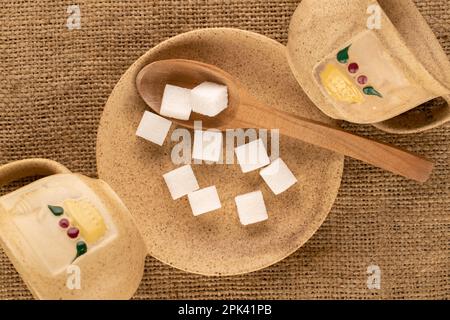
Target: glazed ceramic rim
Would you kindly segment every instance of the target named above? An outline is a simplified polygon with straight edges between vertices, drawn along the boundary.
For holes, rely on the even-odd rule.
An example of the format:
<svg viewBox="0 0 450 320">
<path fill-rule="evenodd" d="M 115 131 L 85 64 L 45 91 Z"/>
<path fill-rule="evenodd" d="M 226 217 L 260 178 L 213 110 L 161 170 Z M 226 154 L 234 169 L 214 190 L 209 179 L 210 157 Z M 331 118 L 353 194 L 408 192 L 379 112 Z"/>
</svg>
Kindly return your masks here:
<svg viewBox="0 0 450 320">
<path fill-rule="evenodd" d="M 237 272 L 223 273 L 209 273 L 189 268 L 185 268 L 179 265 L 175 265 L 168 261 L 159 257 L 157 253 L 151 252 L 147 247 L 147 254 L 166 265 L 185 272 L 206 276 L 213 276 L 220 277 L 241 275 L 259 271 L 278 263 L 291 255 L 300 249 L 305 243 L 309 241 L 312 237 L 320 228 L 328 216 L 337 198 L 342 179 L 344 166 L 344 156 L 341 155 L 340 165 L 336 164 L 337 174 L 328 181 L 334 181 L 336 190 L 334 199 L 326 209 L 326 213 L 318 219 L 311 221 L 311 231 L 306 232 L 302 240 L 296 245 L 294 249 L 284 252 L 270 262 L 261 264 L 249 269 L 243 269 Z M 254 39 L 265 43 L 272 46 L 276 46 L 286 52 L 286 47 L 277 41 L 260 34 L 253 32 L 235 28 L 219 27 L 217 28 L 203 28 L 179 34 L 173 37 L 168 38 L 147 51 L 136 60 L 123 74 L 113 89 L 111 94 L 106 102 L 105 107 L 114 98 L 117 87 L 121 85 L 125 77 L 135 65 L 139 64 L 150 55 L 172 42 L 191 37 L 193 35 L 199 35 L 216 31 L 223 31 L 233 33 L 243 34 Z M 96 147 L 96 160 L 97 168 L 99 168 L 99 149 Z M 97 139 L 96 146 L 99 144 L 100 129 L 97 134 Z M 104 108 L 101 118 L 103 118 L 105 112 Z M 133 212 L 129 211 L 134 216 Z"/>
</svg>

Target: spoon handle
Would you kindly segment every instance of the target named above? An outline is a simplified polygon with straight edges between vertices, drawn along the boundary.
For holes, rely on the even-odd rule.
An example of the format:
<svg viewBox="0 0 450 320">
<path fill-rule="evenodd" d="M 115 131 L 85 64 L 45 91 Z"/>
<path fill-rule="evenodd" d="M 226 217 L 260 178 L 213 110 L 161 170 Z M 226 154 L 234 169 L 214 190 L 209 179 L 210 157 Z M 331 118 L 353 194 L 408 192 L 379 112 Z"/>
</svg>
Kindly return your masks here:
<svg viewBox="0 0 450 320">
<path fill-rule="evenodd" d="M 402 176 L 419 182 L 423 182 L 427 181 L 433 168 L 433 163 L 426 159 L 388 144 L 382 143 L 335 128 L 322 123 L 289 114 L 264 106 L 245 103 L 239 107 L 238 117 L 243 127 L 254 128 L 279 129 L 281 134 L 354 158 Z"/>
</svg>

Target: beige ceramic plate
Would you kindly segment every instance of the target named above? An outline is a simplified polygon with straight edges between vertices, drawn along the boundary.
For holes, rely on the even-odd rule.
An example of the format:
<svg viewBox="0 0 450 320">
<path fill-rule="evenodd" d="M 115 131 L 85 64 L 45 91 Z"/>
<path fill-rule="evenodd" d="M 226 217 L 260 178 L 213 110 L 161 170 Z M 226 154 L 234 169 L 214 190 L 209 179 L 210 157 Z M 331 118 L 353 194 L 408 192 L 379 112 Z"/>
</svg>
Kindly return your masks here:
<svg viewBox="0 0 450 320">
<path fill-rule="evenodd" d="M 170 154 L 175 143 L 170 143 L 168 138 L 163 148 L 136 137 L 135 132 L 144 111 L 149 109 L 138 95 L 135 85 L 135 77 L 142 67 L 155 60 L 175 58 L 193 59 L 216 65 L 236 76 L 255 96 L 268 105 L 276 105 L 285 111 L 330 123 L 307 98 L 292 75 L 285 57 L 285 47 L 278 43 L 261 35 L 234 29 L 204 29 L 180 35 L 166 41 L 152 49 L 136 61 L 119 81 L 106 104 L 98 133 L 97 158 L 99 176 L 117 192 L 135 216 L 148 247 L 149 254 L 170 265 L 185 271 L 207 275 L 232 275 L 250 272 L 269 266 L 283 259 L 303 245 L 318 229 L 326 217 L 337 195 L 343 168 L 343 157 L 339 155 L 296 141 L 281 137 L 281 156 L 296 175 L 300 183 L 288 191 L 275 197 L 261 179 L 257 171 L 243 175 L 238 165 L 193 165 L 200 187 L 216 185 L 222 202 L 222 209 L 197 217 L 193 216 L 187 199 L 172 200 L 161 175 L 177 167 L 171 161 Z M 233 197 L 259 189 L 263 191 L 270 218 L 267 222 L 247 227 L 240 226 Z"/>
</svg>

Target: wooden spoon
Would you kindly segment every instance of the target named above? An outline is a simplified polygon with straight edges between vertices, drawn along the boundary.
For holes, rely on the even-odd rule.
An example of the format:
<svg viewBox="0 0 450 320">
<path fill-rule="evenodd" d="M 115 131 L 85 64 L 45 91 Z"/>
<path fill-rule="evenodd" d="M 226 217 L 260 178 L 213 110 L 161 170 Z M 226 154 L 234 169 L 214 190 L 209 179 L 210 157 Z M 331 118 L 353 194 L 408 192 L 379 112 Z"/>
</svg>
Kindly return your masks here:
<svg viewBox="0 0 450 320">
<path fill-rule="evenodd" d="M 173 122 L 185 127 L 194 128 L 194 120 L 202 120 L 202 128 L 213 128 L 221 130 L 243 128 L 254 128 L 279 129 L 281 134 L 348 156 L 411 179 L 424 183 L 429 177 L 433 167 L 433 163 L 418 156 L 390 145 L 374 141 L 327 125 L 322 123 L 283 112 L 274 107 L 270 108 L 258 102 L 255 98 L 251 96 L 241 84 L 229 74 L 217 67 L 196 61 L 179 59 L 173 59 L 153 62 L 142 69 L 136 79 L 137 89 L 142 98 L 159 115 L 165 84 L 170 84 L 188 88 L 192 88 L 205 81 L 209 81 L 223 84 L 228 87 L 228 108 L 216 117 L 208 117 L 193 113 L 190 120 L 186 121 L 173 119 Z"/>
</svg>

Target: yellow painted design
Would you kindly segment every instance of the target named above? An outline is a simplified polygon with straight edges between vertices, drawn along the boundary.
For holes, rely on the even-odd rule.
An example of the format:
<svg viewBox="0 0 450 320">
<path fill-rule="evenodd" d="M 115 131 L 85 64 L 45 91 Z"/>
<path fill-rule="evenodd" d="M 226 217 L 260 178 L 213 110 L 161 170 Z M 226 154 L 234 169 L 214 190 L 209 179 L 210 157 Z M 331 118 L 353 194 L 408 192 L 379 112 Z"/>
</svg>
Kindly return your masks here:
<svg viewBox="0 0 450 320">
<path fill-rule="evenodd" d="M 88 202 L 80 200 L 66 200 L 64 203 L 64 207 L 66 210 L 67 215 L 71 218 L 71 222 L 79 229 L 81 235 L 87 243 L 94 243 L 100 239 L 105 234 L 106 230 L 106 226 L 103 218 L 97 209 L 93 205 Z"/>
<path fill-rule="evenodd" d="M 346 74 L 342 72 L 339 68 L 332 64 L 327 64 L 324 70 L 320 74 L 321 81 L 324 87 L 330 96 L 336 100 L 342 102 L 351 104 L 364 102 L 364 98 L 360 90 Z"/>
</svg>

